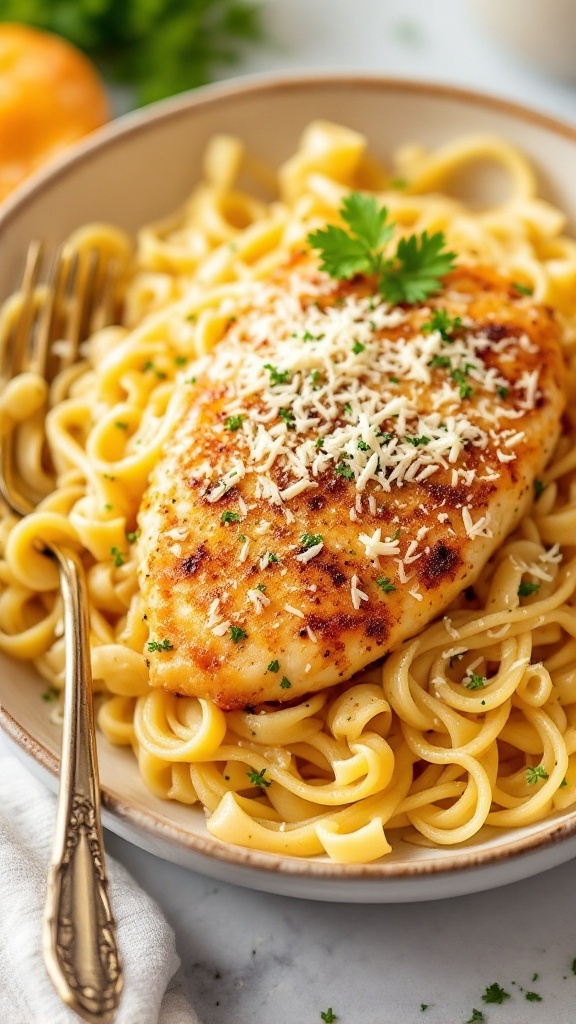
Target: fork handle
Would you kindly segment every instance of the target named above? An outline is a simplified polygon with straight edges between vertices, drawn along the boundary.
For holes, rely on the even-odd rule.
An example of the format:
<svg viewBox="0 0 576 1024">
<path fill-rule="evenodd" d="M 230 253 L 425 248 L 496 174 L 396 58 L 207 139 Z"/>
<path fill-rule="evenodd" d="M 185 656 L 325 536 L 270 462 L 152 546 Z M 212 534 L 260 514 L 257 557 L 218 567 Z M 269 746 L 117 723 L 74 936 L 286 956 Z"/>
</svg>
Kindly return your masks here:
<svg viewBox="0 0 576 1024">
<path fill-rule="evenodd" d="M 72 549 L 51 544 L 49 549 L 59 563 L 64 611 L 64 629 L 66 660 L 61 767 L 56 826 L 48 882 L 44 927 L 45 962 L 52 981 L 60 997 L 83 1018 L 95 1024 L 107 1024 L 113 1020 L 121 994 L 123 979 L 116 937 L 116 928 L 109 901 L 100 815 L 100 802 L 91 677 L 87 590 L 83 567 L 78 556 Z"/>
</svg>

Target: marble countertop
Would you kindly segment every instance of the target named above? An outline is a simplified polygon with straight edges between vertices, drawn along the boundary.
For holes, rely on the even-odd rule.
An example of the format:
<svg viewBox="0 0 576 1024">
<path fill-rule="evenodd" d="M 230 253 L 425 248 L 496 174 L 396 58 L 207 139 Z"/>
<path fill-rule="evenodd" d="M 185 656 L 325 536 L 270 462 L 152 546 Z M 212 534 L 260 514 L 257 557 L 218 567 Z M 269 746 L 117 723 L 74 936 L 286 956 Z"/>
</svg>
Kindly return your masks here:
<svg viewBox="0 0 576 1024">
<path fill-rule="evenodd" d="M 338 905 L 297 900 L 241 889 L 207 879 L 152 857 L 117 837 L 107 835 L 108 849 L 160 903 L 176 932 L 187 992 L 203 1024 L 321 1024 L 321 1013 L 331 1007 L 339 1024 L 465 1024 L 475 1008 L 484 1011 L 487 1024 L 569 1024 L 576 1019 L 576 977 L 571 966 L 576 954 L 576 865 L 569 863 L 533 879 L 482 894 L 430 903 L 383 906 Z M 300 69 L 365 70 L 458 83 L 520 101 L 576 123 L 576 86 L 542 76 L 511 56 L 484 32 L 462 0 L 266 0 L 264 12 L 276 45 L 250 52 L 240 72 Z M 486 986 L 498 981 L 512 996 L 502 1005 L 487 1006 L 480 998 Z M 526 1000 L 526 990 L 537 993 L 543 1001 Z"/>
</svg>

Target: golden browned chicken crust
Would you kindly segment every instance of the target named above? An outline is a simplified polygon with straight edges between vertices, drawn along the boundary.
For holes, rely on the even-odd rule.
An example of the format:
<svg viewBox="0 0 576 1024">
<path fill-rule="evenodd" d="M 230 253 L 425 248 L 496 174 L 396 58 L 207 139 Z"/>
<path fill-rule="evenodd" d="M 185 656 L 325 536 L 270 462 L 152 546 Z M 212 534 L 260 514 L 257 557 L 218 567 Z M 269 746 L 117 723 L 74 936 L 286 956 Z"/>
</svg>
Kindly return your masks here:
<svg viewBox="0 0 576 1024">
<path fill-rule="evenodd" d="M 447 276 L 442 292 L 423 304 L 390 310 L 365 279 L 334 283 L 305 260 L 295 260 L 265 284 L 253 285 L 249 300 L 232 311 L 223 339 L 197 368 L 172 439 L 153 476 L 140 513 L 141 588 L 154 651 L 149 652 L 151 682 L 177 692 L 209 698 L 224 709 L 290 699 L 347 679 L 421 629 L 472 582 L 530 504 L 534 481 L 548 460 L 558 438 L 563 404 L 560 333 L 553 314 L 490 269 L 460 267 Z"/>
</svg>

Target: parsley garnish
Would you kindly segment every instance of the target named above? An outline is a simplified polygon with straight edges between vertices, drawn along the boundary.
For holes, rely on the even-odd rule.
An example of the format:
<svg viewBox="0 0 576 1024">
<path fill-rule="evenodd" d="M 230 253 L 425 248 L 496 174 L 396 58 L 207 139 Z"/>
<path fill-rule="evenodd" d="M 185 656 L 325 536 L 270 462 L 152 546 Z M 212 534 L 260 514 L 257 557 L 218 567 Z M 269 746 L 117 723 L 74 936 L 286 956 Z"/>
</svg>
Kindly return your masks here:
<svg viewBox="0 0 576 1024">
<path fill-rule="evenodd" d="M 494 983 L 491 985 L 486 987 L 484 994 L 482 996 L 482 1000 L 486 1003 L 493 1003 L 502 1004 L 506 998 L 510 998 L 510 994 L 505 991 L 498 983 Z"/>
<path fill-rule="evenodd" d="M 420 1011 L 423 1012 L 428 1009 L 430 1004 L 422 1003 L 420 1005 Z"/>
<path fill-rule="evenodd" d="M 220 519 L 221 523 L 223 524 L 239 522 L 240 520 L 240 516 L 238 513 L 231 511 L 226 511 L 221 514 Z"/>
<path fill-rule="evenodd" d="M 169 643 L 168 639 L 165 639 L 161 641 L 149 641 L 147 644 L 148 651 L 152 653 L 155 652 L 165 651 L 169 651 L 173 649 L 173 645 Z"/>
<path fill-rule="evenodd" d="M 486 677 L 482 677 L 474 672 L 472 672 L 469 678 L 465 681 L 464 685 L 469 689 L 474 690 L 479 689 L 484 687 L 486 682 Z"/>
<path fill-rule="evenodd" d="M 404 438 L 405 442 L 411 444 L 415 447 L 422 445 L 426 445 L 430 442 L 430 438 L 424 435 L 419 436 L 413 436 L 415 437 L 405 436 Z"/>
<path fill-rule="evenodd" d="M 540 479 L 535 479 L 533 484 L 534 490 L 534 496 L 536 501 L 538 500 L 546 488 L 546 484 Z"/>
<path fill-rule="evenodd" d="M 287 678 L 286 676 L 283 676 L 280 682 L 280 687 L 284 689 L 292 688 L 291 687 L 291 683 Z"/>
<path fill-rule="evenodd" d="M 533 288 L 516 281 L 512 282 L 512 286 L 519 294 L 529 296 L 533 295 Z"/>
<path fill-rule="evenodd" d="M 456 368 L 451 371 L 450 375 L 452 379 L 459 387 L 459 392 L 460 398 L 465 399 L 469 398 L 473 395 L 474 391 L 471 385 L 466 381 L 467 369 L 464 370 Z"/>
<path fill-rule="evenodd" d="M 265 592 L 267 588 L 265 584 L 259 583 L 261 584 L 257 584 L 256 589 L 262 592 Z"/>
<path fill-rule="evenodd" d="M 316 535 L 308 533 L 303 533 L 300 538 L 300 542 L 303 548 L 308 549 L 317 545 L 323 542 L 323 535 Z"/>
<path fill-rule="evenodd" d="M 327 1024 L 331 1024 L 339 1018 L 333 1012 L 332 1007 L 328 1007 L 327 1011 L 321 1011 L 320 1014 L 321 1019 Z"/>
<path fill-rule="evenodd" d="M 376 581 L 379 588 L 385 593 L 390 593 L 395 591 L 396 587 L 392 583 L 389 577 L 379 577 Z"/>
<path fill-rule="evenodd" d="M 141 533 L 140 529 L 136 529 L 135 531 L 131 531 L 126 533 L 126 537 L 129 543 L 132 544 L 136 542 L 139 538 Z"/>
<path fill-rule="evenodd" d="M 526 780 L 529 785 L 536 785 L 539 779 L 548 779 L 549 775 L 542 765 L 535 766 L 528 766 L 526 769 Z"/>
<path fill-rule="evenodd" d="M 571 965 L 571 969 L 573 974 L 576 975 L 576 959 L 575 957 L 572 961 Z"/>
<path fill-rule="evenodd" d="M 533 991 L 526 991 L 525 996 L 526 1000 L 533 1002 L 538 1002 L 542 1001 L 542 997 L 537 993 Z"/>
<path fill-rule="evenodd" d="M 231 640 L 236 644 L 243 640 L 247 638 L 248 634 L 243 628 L 236 626 L 231 626 L 229 631 Z"/>
<path fill-rule="evenodd" d="M 462 326 L 462 321 L 459 316 L 451 317 L 447 310 L 443 308 L 433 310 L 430 320 L 423 324 L 421 329 L 423 333 L 431 333 L 438 331 L 444 341 L 448 342 L 452 341 L 451 335 Z"/>
<path fill-rule="evenodd" d="M 275 386 L 287 383 L 291 380 L 291 374 L 290 370 L 279 370 L 271 364 L 268 363 L 264 365 L 264 369 L 268 370 L 270 375 L 270 382 L 271 386 Z"/>
<path fill-rule="evenodd" d="M 336 475 L 345 479 L 350 480 L 354 478 L 354 474 L 353 469 L 345 462 L 341 461 L 336 464 L 334 471 Z"/>
<path fill-rule="evenodd" d="M 291 410 L 283 407 L 278 410 L 278 415 L 280 419 L 282 419 L 289 429 L 294 429 L 295 417 Z"/>
<path fill-rule="evenodd" d="M 537 593 L 540 588 L 541 584 L 539 583 L 533 583 L 522 581 L 518 588 L 518 596 L 523 597 L 529 596 L 533 594 L 533 593 Z"/>
<path fill-rule="evenodd" d="M 432 368 L 451 368 L 451 358 L 448 356 L 435 354 L 428 364 Z"/>
<path fill-rule="evenodd" d="M 116 547 L 111 547 L 111 555 L 113 559 L 115 567 L 121 567 L 125 562 L 125 558 L 123 553 Z"/>
<path fill-rule="evenodd" d="M 360 439 L 357 444 L 357 448 L 362 451 L 366 451 L 370 450 L 370 445 L 362 439 Z"/>
<path fill-rule="evenodd" d="M 46 691 L 41 694 L 41 699 L 46 702 L 51 702 L 59 697 L 60 692 L 54 685 L 50 685 Z"/>
<path fill-rule="evenodd" d="M 365 350 L 365 345 L 359 341 L 355 340 L 353 345 L 352 350 L 354 354 L 359 354 Z"/>
<path fill-rule="evenodd" d="M 235 431 L 241 428 L 243 421 L 243 417 L 240 415 L 231 415 L 226 419 L 225 424 L 226 429 L 230 431 Z"/>
<path fill-rule="evenodd" d="M 275 554 L 271 551 L 267 552 L 267 564 L 277 564 L 280 562 L 280 558 Z"/>
<path fill-rule="evenodd" d="M 260 773 L 252 769 L 246 773 L 252 785 L 263 789 L 271 785 L 271 781 L 264 779 L 264 775 L 267 769 L 263 768 Z"/>
<path fill-rule="evenodd" d="M 187 364 L 188 360 L 186 356 L 184 355 L 178 355 L 174 357 L 174 362 L 176 366 L 183 366 Z"/>
<path fill-rule="evenodd" d="M 485 1021 L 485 1016 L 483 1012 L 473 1008 L 472 1015 L 466 1023 L 467 1024 L 478 1024 Z"/>
<path fill-rule="evenodd" d="M 127 431 L 129 427 L 128 423 L 124 421 L 115 421 L 115 426 L 119 429 Z"/>
<path fill-rule="evenodd" d="M 274 660 L 269 663 L 267 670 L 271 672 L 276 673 L 279 671 L 279 662 L 278 660 Z"/>
<path fill-rule="evenodd" d="M 509 391 L 509 387 L 499 386 L 497 389 L 498 396 L 502 399 L 506 399 L 508 397 Z"/>
<path fill-rule="evenodd" d="M 399 526 L 394 532 L 391 537 L 390 539 L 393 541 L 398 540 L 401 534 L 401 530 Z"/>
<path fill-rule="evenodd" d="M 393 236 L 393 225 L 387 222 L 388 210 L 384 207 L 378 208 L 376 198 L 352 191 L 343 201 L 339 212 L 348 230 L 332 225 L 308 235 L 307 240 L 311 247 L 319 251 L 321 258 L 320 266 L 333 278 L 348 279 L 360 273 L 377 275 L 378 291 L 386 301 L 395 304 L 403 302 L 412 303 L 421 302 L 440 287 L 442 277 L 453 267 L 455 254 L 445 250 L 445 236 L 440 231 L 430 236 L 425 232 L 400 239 L 393 258 L 385 258 L 383 250 Z"/>
<path fill-rule="evenodd" d="M 315 443 L 316 450 L 317 449 L 322 449 L 324 442 L 324 437 L 318 437 Z"/>
</svg>

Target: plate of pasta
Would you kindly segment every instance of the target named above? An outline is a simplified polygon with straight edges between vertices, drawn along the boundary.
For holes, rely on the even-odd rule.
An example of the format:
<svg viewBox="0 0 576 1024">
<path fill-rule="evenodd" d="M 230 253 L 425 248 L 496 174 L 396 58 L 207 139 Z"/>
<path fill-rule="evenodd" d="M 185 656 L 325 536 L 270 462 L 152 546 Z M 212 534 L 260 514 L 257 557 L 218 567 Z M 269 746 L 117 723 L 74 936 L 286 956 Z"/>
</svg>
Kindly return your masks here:
<svg viewBox="0 0 576 1024">
<path fill-rule="evenodd" d="M 64 650 L 57 572 L 38 549 L 38 538 L 66 540 L 82 553 L 89 589 L 92 655 L 105 825 L 157 855 L 236 884 L 307 898 L 381 902 L 439 898 L 506 884 L 576 855 L 576 193 L 576 132 L 532 111 L 455 88 L 365 76 L 300 75 L 209 87 L 124 118 L 97 133 L 17 192 L 0 211 L 0 298 L 12 295 L 28 241 L 40 235 L 48 248 L 67 240 L 80 254 L 104 249 L 120 268 L 117 321 L 84 342 L 81 368 L 58 374 L 47 408 L 39 410 L 29 380 L 14 381 L 0 414 L 15 434 L 20 471 L 31 482 L 54 476 L 43 505 L 23 520 L 0 515 L 0 722 L 12 745 L 54 786 L 57 773 Z"/>
</svg>

